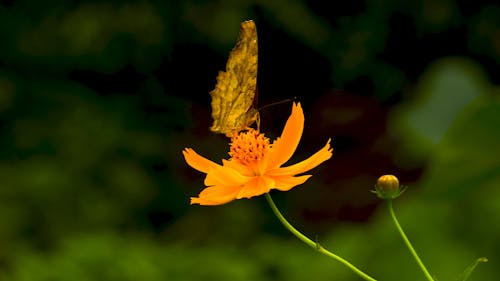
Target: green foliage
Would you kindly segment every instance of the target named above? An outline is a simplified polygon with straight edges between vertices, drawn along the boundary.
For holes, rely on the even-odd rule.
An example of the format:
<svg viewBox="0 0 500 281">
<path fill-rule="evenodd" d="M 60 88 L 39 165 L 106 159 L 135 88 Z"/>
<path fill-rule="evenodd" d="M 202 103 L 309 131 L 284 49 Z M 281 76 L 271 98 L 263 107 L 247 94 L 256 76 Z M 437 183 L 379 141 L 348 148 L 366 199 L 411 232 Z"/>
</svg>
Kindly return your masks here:
<svg viewBox="0 0 500 281">
<path fill-rule="evenodd" d="M 126 63 L 132 63 L 140 68 L 151 69 L 158 60 L 161 49 L 169 46 L 171 40 L 165 30 L 164 19 L 152 5 L 145 2 L 131 4 L 94 3 L 90 2 L 75 6 L 28 5 L 29 7 L 17 3 L 12 7 L 0 7 L 0 31 L 3 35 L 2 56 L 12 62 L 22 64 L 26 67 L 40 69 L 49 67 L 53 70 L 64 71 L 76 66 L 80 68 L 95 69 L 105 72 L 113 72 L 119 70 Z M 30 16 L 30 12 L 35 13 L 40 16 Z"/>
<path fill-rule="evenodd" d="M 491 87 L 479 65 L 469 60 L 461 58 L 448 58 L 437 61 L 427 69 L 421 78 L 411 100 L 398 106 L 392 118 L 394 128 L 403 139 L 407 154 L 403 154 L 407 161 L 421 161 L 428 158 L 430 154 L 441 149 L 436 145 L 442 141 L 444 135 L 459 113 L 473 101 L 491 94 Z"/>
<path fill-rule="evenodd" d="M 38 280 L 42 281 L 75 280 L 82 281 L 89 280 L 142 280 L 146 281 L 163 280 L 238 280 L 259 279 L 259 268 L 244 255 L 228 247 L 221 247 L 213 248 L 199 247 L 195 249 L 183 245 L 165 244 L 145 236 L 131 235 L 124 236 L 119 234 L 105 233 L 103 234 L 84 234 L 62 239 L 61 243 L 50 253 L 43 253 L 20 251 L 15 254 L 16 265 L 12 274 L 3 275 L 1 280 L 17 281 Z"/>
<path fill-rule="evenodd" d="M 131 98 L 102 98 L 75 83 L 61 82 L 54 84 L 43 81 L 33 81 L 29 84 L 10 76 L 16 92 L 3 116 L 16 116 L 6 119 L 0 152 L 3 160 L 0 164 L 0 174 L 2 178 L 0 193 L 0 236 L 7 241 L 35 244 L 49 244 L 66 235 L 66 231 L 82 231 L 86 229 L 105 229 L 140 224 L 147 221 L 145 210 L 150 208 L 153 200 L 171 201 L 165 198 L 163 188 L 168 182 L 169 194 L 181 192 L 172 176 L 155 173 L 151 166 L 165 161 L 159 157 L 170 142 L 156 131 L 155 124 L 145 125 L 143 114 Z M 8 243 L 1 255 L 6 258 L 14 245 Z M 173 203 L 168 207 L 162 207 L 163 211 L 178 209 L 178 204 Z"/>
<path fill-rule="evenodd" d="M 396 137 L 400 144 L 394 161 L 401 171 L 415 166 L 424 173 L 394 204 L 400 222 L 428 268 L 440 280 L 453 280 L 474 259 L 483 255 L 492 261 L 462 275 L 469 280 L 500 280 L 500 272 L 494 263 L 500 259 L 498 186 L 500 182 L 500 118 L 500 104 L 497 81 L 489 81 L 485 70 L 499 60 L 498 35 L 498 4 L 467 9 L 452 1 L 364 1 L 362 8 L 345 6 L 347 2 L 335 2 L 331 8 L 323 9 L 319 1 L 190 1 L 43 1 L 3 1 L 0 5 L 0 202 L 0 279 L 9 281 L 160 280 L 360 280 L 351 271 L 310 249 L 285 232 L 262 198 L 210 208 L 188 206 L 189 198 L 203 188 L 203 177 L 185 165 L 181 150 L 195 145 L 216 159 L 226 152 L 226 140 L 207 134 L 210 120 L 208 92 L 213 89 L 218 63 L 202 61 L 214 53 L 223 58 L 234 43 L 240 21 L 255 18 L 265 47 L 259 62 L 265 68 L 277 55 L 285 57 L 261 81 L 271 81 L 277 91 L 264 93 L 271 99 L 278 99 L 300 83 L 307 85 L 304 105 L 329 90 L 359 83 L 358 79 L 366 79 L 371 86 L 360 93 L 390 108 L 385 139 Z M 312 237 L 319 232 L 318 242 L 380 280 L 423 280 L 423 276 L 405 248 L 382 205 L 367 223 L 341 223 L 333 217 L 325 228 L 311 219 L 310 210 L 285 210 L 284 215 L 291 221 L 307 220 L 297 227 Z M 427 50 L 405 48 L 423 38 L 439 39 L 460 32 L 463 45 L 433 52 L 422 63 L 412 58 L 435 47 L 430 43 Z M 359 186 L 358 171 L 345 170 L 344 186 L 370 190 L 373 186 Z M 296 64 L 310 59 L 304 53 L 313 53 L 325 66 L 326 72 Z M 319 81 L 304 80 L 306 74 L 329 77 L 318 93 L 309 89 Z M 340 139 L 332 162 L 361 155 L 346 155 Z M 395 32 L 401 20 L 414 30 L 408 34 Z M 286 84 L 274 79 L 284 71 Z M 307 188 L 324 186 L 320 179 Z M 402 52 L 388 60 L 388 53 Z M 339 186 L 330 187 L 334 195 Z M 320 168 L 321 173 L 336 175 Z M 326 133 L 336 139 L 334 131 Z"/>
<path fill-rule="evenodd" d="M 500 180 L 500 163 L 495 151 L 499 151 L 500 133 L 498 129 L 500 106 L 498 98 L 492 95 L 491 87 L 484 83 L 487 80 L 476 72 L 457 71 L 456 67 L 455 73 L 462 73 L 462 79 L 447 79 L 450 68 L 443 67 L 432 76 L 429 85 L 419 85 L 429 90 L 419 93 L 429 100 L 436 100 L 448 89 L 461 85 L 445 105 L 455 102 L 461 107 L 453 106 L 448 111 L 432 110 L 438 105 L 414 102 L 398 115 L 394 115 L 395 120 L 394 124 L 401 124 L 406 117 L 419 112 L 422 117 L 430 116 L 432 122 L 422 120 L 417 126 L 411 126 L 404 131 L 412 136 L 417 134 L 435 136 L 434 141 L 428 141 L 424 150 L 416 148 L 415 144 L 410 142 L 420 140 L 406 136 L 402 138 L 415 149 L 411 152 L 427 153 L 429 164 L 419 185 L 410 186 L 407 193 L 395 202 L 396 212 L 403 227 L 432 274 L 440 280 L 450 280 L 456 277 L 464 266 L 466 261 L 481 255 L 493 260 L 499 259 L 498 252 L 497 235 L 499 231 L 496 221 L 500 214 L 496 198 L 496 188 Z M 409 256 L 388 220 L 386 210 L 381 210 L 373 224 L 371 231 L 353 242 L 366 245 L 362 250 L 364 256 L 377 255 L 378 259 L 369 266 L 376 270 L 381 280 L 396 280 L 398 276 L 412 276 L 404 280 L 421 280 L 423 276 Z M 499 275 L 493 268 L 486 265 L 476 270 L 469 280 L 496 280 Z M 477 96 L 465 103 L 459 96 L 460 90 L 463 96 Z M 389 262 L 396 260 L 401 261 L 397 266 L 387 270 Z M 335 236 L 337 243 L 349 243 L 343 236 Z M 483 84 L 476 83 L 474 87 L 462 83 L 467 81 L 483 81 Z M 358 227 L 343 235 L 346 236 L 361 231 Z M 367 237 L 376 243 L 367 245 Z M 403 199 L 412 196 L 412 201 Z"/>
</svg>

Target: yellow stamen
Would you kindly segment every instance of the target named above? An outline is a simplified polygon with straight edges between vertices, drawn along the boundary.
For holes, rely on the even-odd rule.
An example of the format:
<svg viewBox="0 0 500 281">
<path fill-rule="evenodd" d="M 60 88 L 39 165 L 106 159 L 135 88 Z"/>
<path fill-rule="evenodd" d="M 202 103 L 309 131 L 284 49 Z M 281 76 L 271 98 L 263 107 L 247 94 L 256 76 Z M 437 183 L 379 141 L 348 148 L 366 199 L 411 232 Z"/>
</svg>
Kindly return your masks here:
<svg viewBox="0 0 500 281">
<path fill-rule="evenodd" d="M 268 138 L 264 135 L 253 129 L 249 129 L 248 131 L 244 131 L 235 136 L 231 138 L 230 150 L 229 155 L 233 158 L 231 159 L 237 160 L 244 164 L 249 164 L 263 159 L 264 155 L 269 151 L 270 147 L 270 143 Z"/>
</svg>

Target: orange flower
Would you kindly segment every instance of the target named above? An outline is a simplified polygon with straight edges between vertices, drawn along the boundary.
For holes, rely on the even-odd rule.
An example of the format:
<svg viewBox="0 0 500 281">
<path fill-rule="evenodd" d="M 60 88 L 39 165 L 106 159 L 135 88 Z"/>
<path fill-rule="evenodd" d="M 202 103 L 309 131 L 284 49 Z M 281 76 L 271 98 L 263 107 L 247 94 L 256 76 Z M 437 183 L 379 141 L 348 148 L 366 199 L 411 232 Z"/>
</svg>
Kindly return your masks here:
<svg viewBox="0 0 500 281">
<path fill-rule="evenodd" d="M 186 161 L 190 166 L 199 171 L 207 174 L 204 183 L 207 187 L 196 197 L 191 197 L 191 204 L 210 205 L 221 205 L 236 199 L 249 198 L 267 193 L 272 189 L 286 191 L 305 182 L 311 175 L 296 176 L 314 168 L 331 157 L 330 138 L 323 148 L 305 160 L 287 167 L 280 167 L 290 159 L 297 147 L 303 131 L 304 123 L 304 115 L 300 103 L 293 104 L 291 114 L 286 123 L 281 136 L 271 144 L 266 136 L 253 129 L 241 132 L 231 139 L 229 155 L 232 157 L 228 160 L 222 160 L 222 166 L 199 155 L 192 148 L 186 148 L 183 152 Z"/>
</svg>

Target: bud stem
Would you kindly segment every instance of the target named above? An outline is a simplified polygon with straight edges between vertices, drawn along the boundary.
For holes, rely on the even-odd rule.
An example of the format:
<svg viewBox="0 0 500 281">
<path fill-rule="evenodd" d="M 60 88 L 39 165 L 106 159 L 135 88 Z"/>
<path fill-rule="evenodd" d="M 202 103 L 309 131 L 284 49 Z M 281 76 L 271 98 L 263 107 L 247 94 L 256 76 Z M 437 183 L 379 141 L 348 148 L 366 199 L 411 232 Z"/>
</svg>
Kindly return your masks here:
<svg viewBox="0 0 500 281">
<path fill-rule="evenodd" d="M 388 198 L 387 202 L 389 211 L 394 223 L 406 245 L 418 264 L 426 277 L 428 281 L 434 281 L 434 280 L 417 254 L 415 250 L 411 244 L 409 240 L 405 234 L 397 219 L 392 206 L 392 200 Z"/>
<path fill-rule="evenodd" d="M 265 194 L 266 199 L 274 213 L 280 221 L 289 231 L 306 244 L 321 253 L 343 264 L 349 268 L 365 280 L 370 281 L 376 281 L 376 280 L 360 270 L 350 263 L 344 259 L 338 256 L 327 250 L 317 242 L 315 242 L 304 235 L 292 226 L 283 216 L 279 210 L 276 206 L 269 193 Z"/>
</svg>

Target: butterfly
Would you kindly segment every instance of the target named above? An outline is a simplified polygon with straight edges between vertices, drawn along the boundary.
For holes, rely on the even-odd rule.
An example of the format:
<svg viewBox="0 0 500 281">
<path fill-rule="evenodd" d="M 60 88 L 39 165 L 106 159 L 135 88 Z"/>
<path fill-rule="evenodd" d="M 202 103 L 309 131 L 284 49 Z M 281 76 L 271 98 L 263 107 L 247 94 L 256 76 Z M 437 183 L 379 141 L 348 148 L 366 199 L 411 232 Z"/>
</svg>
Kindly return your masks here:
<svg viewBox="0 0 500 281">
<path fill-rule="evenodd" d="M 210 130 L 216 133 L 224 134 L 230 138 L 239 132 L 248 128 L 256 121 L 258 125 L 259 113 L 256 107 L 257 75 L 258 57 L 257 31 L 255 23 L 251 20 L 241 23 L 239 37 L 235 46 L 231 51 L 227 62 L 225 71 L 219 71 L 216 84 L 215 89 L 210 92 L 211 98 L 213 124 Z"/>
</svg>

